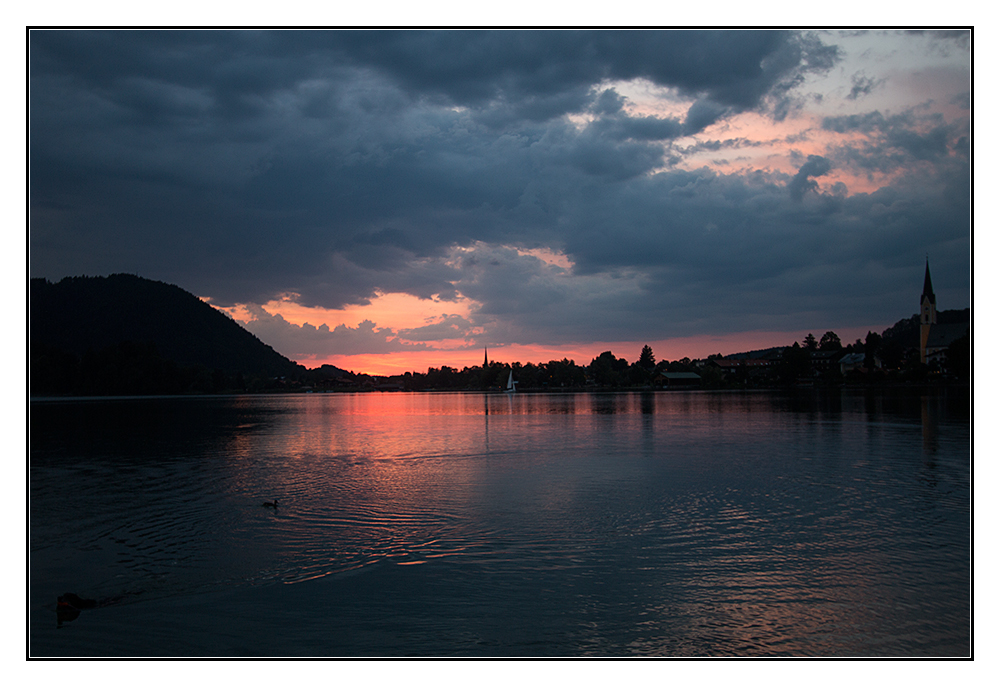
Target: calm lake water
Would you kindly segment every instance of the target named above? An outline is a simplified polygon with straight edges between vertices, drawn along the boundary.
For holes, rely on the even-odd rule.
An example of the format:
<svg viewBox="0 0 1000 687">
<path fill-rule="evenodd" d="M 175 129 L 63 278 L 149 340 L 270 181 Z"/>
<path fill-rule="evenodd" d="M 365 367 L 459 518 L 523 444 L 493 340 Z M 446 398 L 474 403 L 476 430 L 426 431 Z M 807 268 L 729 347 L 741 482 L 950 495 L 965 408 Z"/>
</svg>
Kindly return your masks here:
<svg viewBox="0 0 1000 687">
<path fill-rule="evenodd" d="M 39 656 L 965 656 L 971 654 L 970 421 L 967 393 L 837 391 L 796 393 L 440 394 L 394 393 L 33 401 L 30 406 L 30 655 Z M 101 607 L 59 620 L 55 599 L 66 591 L 97 600 Z M 278 510 L 261 507 L 276 498 Z"/>
</svg>

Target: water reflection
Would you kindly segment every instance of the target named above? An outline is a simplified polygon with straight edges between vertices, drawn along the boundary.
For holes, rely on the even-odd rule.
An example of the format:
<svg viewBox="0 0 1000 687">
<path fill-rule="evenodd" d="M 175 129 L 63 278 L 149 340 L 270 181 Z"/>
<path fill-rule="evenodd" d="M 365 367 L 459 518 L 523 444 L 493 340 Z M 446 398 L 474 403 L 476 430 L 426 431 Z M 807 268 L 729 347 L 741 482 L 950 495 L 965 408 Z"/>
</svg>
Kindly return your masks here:
<svg viewBox="0 0 1000 687">
<path fill-rule="evenodd" d="M 620 394 L 594 394 L 589 397 L 591 404 L 592 412 L 599 414 L 614 414 L 627 412 L 628 408 L 628 403 L 632 399 L 631 395 L 627 396 Z"/>
<path fill-rule="evenodd" d="M 249 437 L 267 433 L 280 416 L 291 409 L 280 404 L 262 403 L 251 397 L 197 397 L 185 399 L 168 398 L 96 399 L 86 401 L 56 400 L 31 403 L 29 415 L 32 465 L 39 465 L 51 458 L 57 460 L 68 454 L 81 454 L 117 461 L 142 461 L 154 458 L 168 458 L 198 452 L 214 455 L 235 436 Z"/>
<path fill-rule="evenodd" d="M 925 456 L 932 460 L 933 455 L 938 451 L 937 439 L 939 431 L 938 427 L 939 419 L 943 413 L 942 407 L 943 403 L 941 397 L 931 397 L 927 395 L 923 395 L 920 400 L 921 416 L 921 422 L 924 452 Z"/>
<path fill-rule="evenodd" d="M 640 412 L 645 415 L 650 415 L 654 413 L 656 408 L 656 395 L 650 392 L 644 392 L 639 396 L 640 402 Z"/>
<path fill-rule="evenodd" d="M 946 398 L 871 398 L 862 393 L 802 394 L 659 392 L 610 394 L 389 394 L 256 397 L 33 407 L 31 485 L 32 594 L 51 611 L 51 600 L 70 587 L 98 599 L 128 592 L 138 599 L 187 598 L 220 587 L 256 588 L 276 582 L 318 585 L 309 589 L 344 616 L 322 620 L 352 628 L 361 617 L 379 619 L 378 636 L 405 635 L 407 652 L 472 654 L 488 645 L 508 654 L 829 655 L 960 652 L 969 646 L 968 425 Z M 346 591 L 358 579 L 379 579 L 378 590 L 357 603 Z M 389 652 L 401 639 L 384 639 L 370 651 Z M 419 631 L 401 629 L 401 617 L 412 619 Z M 261 500 L 280 500 L 280 509 L 262 509 Z M 293 640 L 304 647 L 318 638 L 298 635 Z M 312 599 L 294 617 L 309 617 Z"/>
</svg>

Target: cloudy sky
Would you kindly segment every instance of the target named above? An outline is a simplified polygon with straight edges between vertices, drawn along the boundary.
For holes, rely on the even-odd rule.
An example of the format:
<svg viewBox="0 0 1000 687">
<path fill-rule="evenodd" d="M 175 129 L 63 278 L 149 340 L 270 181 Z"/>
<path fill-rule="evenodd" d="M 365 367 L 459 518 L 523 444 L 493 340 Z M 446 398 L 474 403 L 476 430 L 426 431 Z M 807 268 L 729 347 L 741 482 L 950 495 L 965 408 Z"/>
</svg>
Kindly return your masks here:
<svg viewBox="0 0 1000 687">
<path fill-rule="evenodd" d="M 348 369 L 377 373 L 479 364 L 488 345 L 493 359 L 537 363 L 566 356 L 584 365 L 604 349 L 633 361 L 647 342 L 661 360 L 782 345 L 833 329 L 847 343 L 916 313 L 928 255 L 940 310 L 970 306 L 971 38 L 968 32 L 703 31 L 119 31 L 32 31 L 29 36 L 29 271 L 47 279 L 126 272 L 179 285 L 234 316 L 276 350 L 310 367 L 326 362 Z"/>
</svg>

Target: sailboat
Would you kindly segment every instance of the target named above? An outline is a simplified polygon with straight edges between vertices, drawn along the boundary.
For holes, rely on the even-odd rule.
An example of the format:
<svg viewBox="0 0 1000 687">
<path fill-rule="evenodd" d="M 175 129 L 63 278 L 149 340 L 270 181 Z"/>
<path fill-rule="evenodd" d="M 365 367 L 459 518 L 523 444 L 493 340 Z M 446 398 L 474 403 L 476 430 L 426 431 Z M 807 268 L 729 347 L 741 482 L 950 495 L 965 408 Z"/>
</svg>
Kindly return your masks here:
<svg viewBox="0 0 1000 687">
<path fill-rule="evenodd" d="M 509 374 L 507 385 L 503 392 L 508 393 L 515 393 L 516 389 L 515 387 L 517 383 L 513 378 L 513 374 L 512 369 Z"/>
</svg>

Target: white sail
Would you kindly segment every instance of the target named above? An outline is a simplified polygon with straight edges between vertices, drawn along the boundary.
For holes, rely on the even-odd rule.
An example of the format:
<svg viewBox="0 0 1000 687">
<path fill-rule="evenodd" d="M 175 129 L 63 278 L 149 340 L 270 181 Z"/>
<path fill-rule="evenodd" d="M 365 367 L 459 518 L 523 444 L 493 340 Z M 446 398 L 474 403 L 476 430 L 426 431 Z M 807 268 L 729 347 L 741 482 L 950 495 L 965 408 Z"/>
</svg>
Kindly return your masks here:
<svg viewBox="0 0 1000 687">
<path fill-rule="evenodd" d="M 512 369 L 509 374 L 507 385 L 505 392 L 508 392 L 512 393 L 516 391 L 515 387 L 516 383 L 513 379 Z"/>
</svg>

